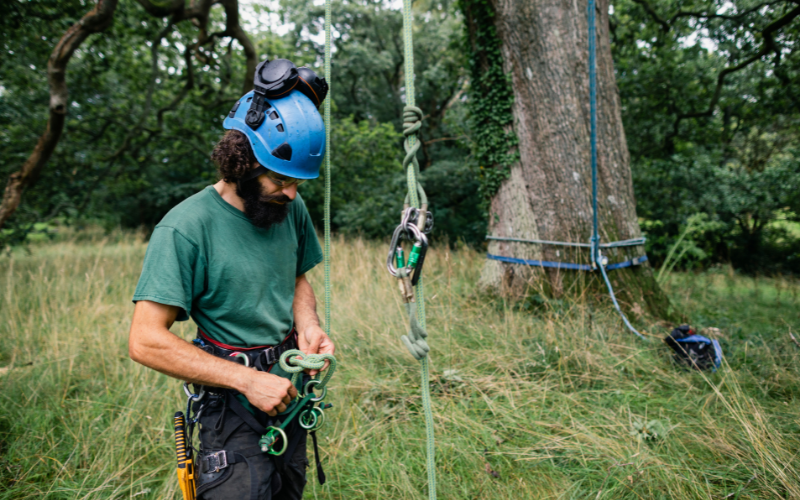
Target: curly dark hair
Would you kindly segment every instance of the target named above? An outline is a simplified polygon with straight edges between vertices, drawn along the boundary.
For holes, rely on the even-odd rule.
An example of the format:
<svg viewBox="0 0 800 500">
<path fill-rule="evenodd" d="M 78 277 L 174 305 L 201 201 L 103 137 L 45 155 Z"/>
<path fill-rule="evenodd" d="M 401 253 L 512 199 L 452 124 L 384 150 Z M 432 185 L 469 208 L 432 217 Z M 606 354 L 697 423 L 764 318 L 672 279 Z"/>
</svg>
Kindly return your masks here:
<svg viewBox="0 0 800 500">
<path fill-rule="evenodd" d="M 256 163 L 256 159 L 254 155 L 248 139 L 245 134 L 237 130 L 228 130 L 216 145 L 211 155 L 211 159 L 215 162 L 218 168 L 219 176 L 226 182 L 236 183 L 243 177 L 245 173 L 252 169 Z"/>
</svg>

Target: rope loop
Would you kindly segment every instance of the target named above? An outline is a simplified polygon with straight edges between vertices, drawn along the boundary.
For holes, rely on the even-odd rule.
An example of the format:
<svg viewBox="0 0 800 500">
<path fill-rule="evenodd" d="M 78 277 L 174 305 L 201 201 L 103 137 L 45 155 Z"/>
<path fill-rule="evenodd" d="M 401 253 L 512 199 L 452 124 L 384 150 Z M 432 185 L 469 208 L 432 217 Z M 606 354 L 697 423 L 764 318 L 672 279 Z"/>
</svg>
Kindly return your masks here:
<svg viewBox="0 0 800 500">
<path fill-rule="evenodd" d="M 292 349 L 283 353 L 280 358 L 279 363 L 281 367 L 285 372 L 293 374 L 291 381 L 295 386 L 300 374 L 300 373 L 307 369 L 312 370 L 322 370 L 326 361 L 330 362 L 328 369 L 326 369 L 321 379 L 318 376 L 312 380 L 320 381 L 315 387 L 320 391 L 324 390 L 326 385 L 335 371 L 336 367 L 336 360 L 334 356 L 330 354 L 306 354 L 298 349 Z"/>
</svg>

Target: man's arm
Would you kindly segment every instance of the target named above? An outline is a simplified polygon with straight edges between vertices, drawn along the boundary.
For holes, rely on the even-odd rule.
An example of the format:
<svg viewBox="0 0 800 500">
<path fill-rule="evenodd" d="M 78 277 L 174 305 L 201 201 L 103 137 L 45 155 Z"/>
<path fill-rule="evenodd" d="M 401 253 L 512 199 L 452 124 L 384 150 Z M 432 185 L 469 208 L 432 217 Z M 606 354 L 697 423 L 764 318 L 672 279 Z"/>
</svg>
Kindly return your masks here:
<svg viewBox="0 0 800 500">
<path fill-rule="evenodd" d="M 245 396 L 251 404 L 273 416 L 278 412 L 283 412 L 297 393 L 288 379 L 267 373 L 254 370 L 213 356 L 178 337 L 169 331 L 177 316 L 180 308 L 148 301 L 140 301 L 136 304 L 129 336 L 129 355 L 134 361 L 178 379 L 193 383 L 237 390 Z"/>
<path fill-rule="evenodd" d="M 295 293 L 293 304 L 293 308 L 295 327 L 298 332 L 298 345 L 300 350 L 308 354 L 334 354 L 335 347 L 332 341 L 320 326 L 319 318 L 316 312 L 316 301 L 313 289 L 304 274 L 296 278 Z M 319 370 L 310 370 L 309 375 L 314 376 Z"/>
</svg>

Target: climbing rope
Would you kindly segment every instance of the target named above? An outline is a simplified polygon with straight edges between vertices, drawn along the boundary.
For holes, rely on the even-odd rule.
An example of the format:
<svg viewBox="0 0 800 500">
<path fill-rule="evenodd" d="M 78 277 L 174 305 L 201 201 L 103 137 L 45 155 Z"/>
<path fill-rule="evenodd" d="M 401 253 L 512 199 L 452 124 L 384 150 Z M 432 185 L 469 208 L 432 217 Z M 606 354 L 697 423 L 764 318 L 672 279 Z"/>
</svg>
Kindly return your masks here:
<svg viewBox="0 0 800 500">
<path fill-rule="evenodd" d="M 388 253 L 387 267 L 391 275 L 398 279 L 410 326 L 408 334 L 400 337 L 410 352 L 421 364 L 421 387 L 426 433 L 426 462 L 428 481 L 428 495 L 430 500 L 436 500 L 435 447 L 431 398 L 430 394 L 428 352 L 424 297 L 424 287 L 421 273 L 427 248 L 427 234 L 432 228 L 432 217 L 428 210 L 428 199 L 419 180 L 419 165 L 416 154 L 420 146 L 417 135 L 421 127 L 422 111 L 415 106 L 413 42 L 411 0 L 403 0 L 403 18 L 405 105 L 403 111 L 403 127 L 405 156 L 403 160 L 403 167 L 406 173 L 407 187 L 401 224 L 395 229 Z M 402 239 L 412 240 L 413 244 L 406 264 L 400 243 Z"/>
<path fill-rule="evenodd" d="M 331 215 L 330 211 L 331 197 L 331 147 L 330 134 L 331 130 L 330 121 L 332 92 L 331 67 L 331 0 L 325 0 L 325 18 L 324 23 L 325 41 L 324 77 L 329 87 L 327 97 L 324 102 L 325 150 L 324 168 L 325 182 L 324 213 L 324 330 L 330 337 L 331 327 L 331 281 L 330 277 L 331 259 L 330 243 L 331 237 Z"/>
</svg>

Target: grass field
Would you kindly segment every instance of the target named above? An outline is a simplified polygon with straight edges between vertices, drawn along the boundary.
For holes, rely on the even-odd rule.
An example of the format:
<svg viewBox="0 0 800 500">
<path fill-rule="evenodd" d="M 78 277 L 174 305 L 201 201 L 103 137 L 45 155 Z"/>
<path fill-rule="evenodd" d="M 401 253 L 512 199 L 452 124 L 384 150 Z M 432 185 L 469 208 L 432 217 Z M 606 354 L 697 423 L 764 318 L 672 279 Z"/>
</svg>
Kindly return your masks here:
<svg viewBox="0 0 800 500">
<path fill-rule="evenodd" d="M 724 368 L 715 374 L 677 370 L 659 339 L 669 332 L 665 326 L 638 320 L 654 340 L 644 344 L 626 332 L 608 304 L 598 302 L 542 303 L 533 311 L 521 312 L 516 305 L 484 299 L 473 290 L 484 257 L 475 251 L 435 249 L 426 261 L 428 309 L 437 449 L 438 493 L 440 499 L 527 498 L 626 499 L 800 499 L 800 343 L 800 305 L 798 284 L 779 278 L 744 278 L 723 270 L 671 276 L 667 289 L 674 302 L 698 327 L 717 327 L 726 356 Z M 146 247 L 141 238 L 118 233 L 107 237 L 87 235 L 15 251 L 0 261 L 0 499 L 177 498 L 170 416 L 184 405 L 180 383 L 135 364 L 127 358 L 127 332 L 133 307 L 130 301 Z M 417 365 L 398 339 L 406 328 L 396 286 L 383 268 L 385 245 L 357 240 L 338 241 L 333 245 L 333 330 L 340 366 L 327 399 L 335 404 L 320 435 L 328 481 L 323 488 L 310 478 L 306 499 L 425 499 L 424 436 Z M 189 322 L 174 326 L 174 333 L 191 339 L 195 327 Z M 322 269 L 315 269 L 311 279 L 321 293 Z"/>
</svg>

